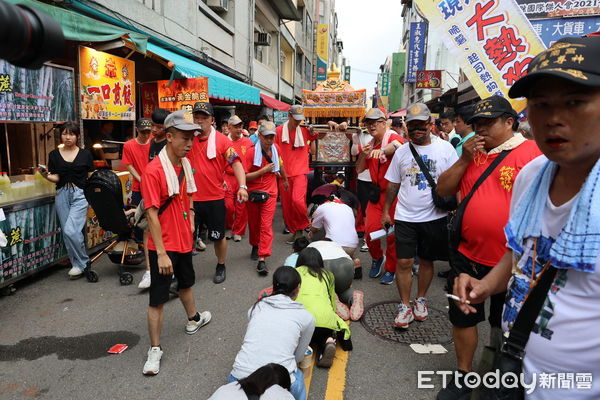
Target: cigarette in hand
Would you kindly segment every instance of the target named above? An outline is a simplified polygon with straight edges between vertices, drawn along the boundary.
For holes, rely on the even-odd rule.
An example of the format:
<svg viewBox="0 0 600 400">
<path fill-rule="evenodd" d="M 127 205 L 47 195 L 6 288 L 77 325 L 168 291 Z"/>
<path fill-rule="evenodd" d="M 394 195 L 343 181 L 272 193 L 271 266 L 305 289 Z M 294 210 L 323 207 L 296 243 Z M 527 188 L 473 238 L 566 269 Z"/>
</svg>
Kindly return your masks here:
<svg viewBox="0 0 600 400">
<path fill-rule="evenodd" d="M 467 304 L 470 304 L 470 301 L 468 300 L 462 301 L 464 300 L 455 295 L 451 294 L 446 294 L 446 297 L 456 301 L 463 302 Z"/>
</svg>

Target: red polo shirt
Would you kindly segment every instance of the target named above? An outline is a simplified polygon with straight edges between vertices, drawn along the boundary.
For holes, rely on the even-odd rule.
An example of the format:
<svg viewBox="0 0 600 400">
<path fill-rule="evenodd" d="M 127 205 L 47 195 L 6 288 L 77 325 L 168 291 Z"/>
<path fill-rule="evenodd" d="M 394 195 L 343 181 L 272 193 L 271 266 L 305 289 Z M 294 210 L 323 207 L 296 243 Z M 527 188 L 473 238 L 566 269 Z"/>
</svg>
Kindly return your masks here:
<svg viewBox="0 0 600 400">
<path fill-rule="evenodd" d="M 465 256 L 471 260 L 487 266 L 495 266 L 499 261 L 506 251 L 506 239 L 503 229 L 508 222 L 513 183 L 521 169 L 532 160 L 542 154 L 534 140 L 527 140 L 511 151 L 474 193 L 466 208 L 463 218 L 461 235 L 464 240 L 459 246 L 459 251 Z M 463 199 L 470 191 L 476 181 L 497 156 L 498 154 L 487 156 L 482 164 L 478 165 L 473 161 L 469 164 L 460 182 L 460 194 Z"/>
<path fill-rule="evenodd" d="M 238 141 L 231 140 L 232 146 L 235 150 L 237 154 L 238 154 L 243 165 L 245 165 L 246 161 L 246 155 L 249 149 L 254 146 L 251 140 L 246 137 L 242 136 Z M 229 175 L 234 175 L 233 169 L 232 169 L 231 165 L 227 164 L 226 169 L 226 173 Z"/>
<path fill-rule="evenodd" d="M 224 175 L 226 168 L 230 162 L 241 161 L 235 150 L 230 139 L 226 136 L 217 131 L 216 134 L 216 157 L 210 160 L 207 155 L 208 137 L 201 139 L 197 136 L 194 140 L 192 149 L 187 157 L 190 159 L 194 172 L 195 182 L 198 190 L 193 196 L 193 201 L 207 201 L 225 199 L 224 179 Z"/>
<path fill-rule="evenodd" d="M 280 157 L 285 161 L 285 170 L 288 177 L 308 174 L 309 170 L 309 155 L 310 145 L 308 142 L 316 138 L 317 134 L 311 134 L 307 128 L 303 127 L 300 128 L 304 139 L 304 146 L 300 147 L 294 147 L 293 145 L 295 141 L 296 133 L 294 129 L 289 132 L 289 143 L 283 143 L 282 140 L 283 125 L 281 125 L 276 128 L 276 133 L 275 144 L 277 144 Z"/>
<path fill-rule="evenodd" d="M 247 182 L 248 191 L 256 190 L 268 192 L 273 197 L 277 196 L 278 190 L 276 173 L 272 172 L 261 175 L 263 176 Z M 247 173 L 254 172 L 262 168 L 269 163 L 263 155 L 261 166 L 260 167 L 254 166 L 254 161 L 255 151 L 261 151 L 260 143 L 257 146 L 250 148 L 246 154 L 246 159 L 245 164 Z M 280 150 L 279 146 L 275 145 L 278 153 L 280 155 Z M 280 169 L 283 164 L 280 156 Z"/>
<path fill-rule="evenodd" d="M 167 251 L 183 253 L 187 253 L 192 251 L 192 232 L 190 222 L 190 196 L 186 194 L 186 183 L 184 178 L 179 193 L 175 197 L 159 217 L 160 224 L 162 229 L 162 237 L 165 249 Z M 160 159 L 157 157 L 147 165 L 142 180 L 142 192 L 145 208 L 148 209 L 152 207 L 160 208 L 168 198 L 168 188 L 165 174 Z M 150 233 L 148 239 L 148 249 L 156 251 L 156 247 Z M 178 177 L 182 167 L 175 167 L 175 172 Z M 183 216 L 187 212 L 187 219 Z"/>
<path fill-rule="evenodd" d="M 133 138 L 125 143 L 123 147 L 123 154 L 121 163 L 124 165 L 132 165 L 141 177 L 142 176 L 149 159 L 150 140 L 144 145 L 139 144 L 135 138 Z M 140 182 L 136 179 L 132 177 L 133 182 L 132 187 L 132 191 L 140 191 Z"/>
</svg>

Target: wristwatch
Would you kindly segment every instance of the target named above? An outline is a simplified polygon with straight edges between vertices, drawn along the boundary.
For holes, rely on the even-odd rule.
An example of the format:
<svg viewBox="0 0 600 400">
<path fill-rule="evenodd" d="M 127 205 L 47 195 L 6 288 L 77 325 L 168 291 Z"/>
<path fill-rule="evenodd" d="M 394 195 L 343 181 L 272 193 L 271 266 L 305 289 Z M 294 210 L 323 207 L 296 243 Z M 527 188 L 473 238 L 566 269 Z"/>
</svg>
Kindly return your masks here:
<svg viewBox="0 0 600 400">
<path fill-rule="evenodd" d="M 239 186 L 242 190 L 243 189 L 247 191 L 248 189 L 249 188 L 245 185 L 241 185 Z"/>
</svg>

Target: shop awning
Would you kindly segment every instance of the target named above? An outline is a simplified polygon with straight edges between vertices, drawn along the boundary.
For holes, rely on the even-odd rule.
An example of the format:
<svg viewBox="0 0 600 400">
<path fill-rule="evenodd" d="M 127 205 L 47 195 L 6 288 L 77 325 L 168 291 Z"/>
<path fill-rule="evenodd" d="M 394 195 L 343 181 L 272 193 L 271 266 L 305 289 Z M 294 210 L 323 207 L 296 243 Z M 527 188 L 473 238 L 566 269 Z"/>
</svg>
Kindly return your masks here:
<svg viewBox="0 0 600 400">
<path fill-rule="evenodd" d="M 260 90 L 228 76 L 190 59 L 148 42 L 147 50 L 152 53 L 174 64 L 173 70 L 177 73 L 186 78 L 192 78 L 200 76 L 209 78 L 208 84 L 209 96 L 213 98 L 236 102 L 260 105 Z"/>
<path fill-rule="evenodd" d="M 291 105 L 287 103 L 278 100 L 274 98 L 267 95 L 260 93 L 260 97 L 264 105 L 275 110 L 283 111 L 287 111 L 290 109 Z"/>
<path fill-rule="evenodd" d="M 49 5 L 33 0 L 5 0 L 13 4 L 21 4 L 33 7 L 56 19 L 60 24 L 63 30 L 64 35 L 67 40 L 87 42 L 104 42 L 122 38 L 126 38 L 131 41 L 139 52 L 145 54 L 148 37 L 144 35 L 123 28 L 108 24 L 62 8 Z"/>
</svg>

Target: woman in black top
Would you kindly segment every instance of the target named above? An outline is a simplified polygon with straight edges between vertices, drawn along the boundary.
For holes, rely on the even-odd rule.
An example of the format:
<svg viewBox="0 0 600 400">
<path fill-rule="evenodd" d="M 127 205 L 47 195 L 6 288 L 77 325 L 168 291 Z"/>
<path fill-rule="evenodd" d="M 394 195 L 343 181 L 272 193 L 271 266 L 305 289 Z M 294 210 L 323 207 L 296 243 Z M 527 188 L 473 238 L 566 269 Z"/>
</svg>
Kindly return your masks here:
<svg viewBox="0 0 600 400">
<path fill-rule="evenodd" d="M 88 150 L 79 148 L 77 144 L 80 136 L 79 126 L 74 123 L 66 123 L 61 128 L 61 136 L 62 146 L 50 152 L 48 170 L 43 170 L 42 175 L 51 182 L 56 183 L 57 192 L 55 199 L 55 206 L 60 222 L 64 241 L 72 266 L 68 274 L 73 279 L 81 277 L 89 262 L 89 258 L 86 251 L 83 232 L 87 216 L 88 203 L 85 198 L 83 190 L 88 176 L 93 170 L 93 157 Z"/>
</svg>

